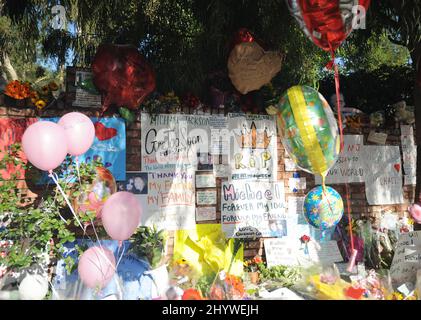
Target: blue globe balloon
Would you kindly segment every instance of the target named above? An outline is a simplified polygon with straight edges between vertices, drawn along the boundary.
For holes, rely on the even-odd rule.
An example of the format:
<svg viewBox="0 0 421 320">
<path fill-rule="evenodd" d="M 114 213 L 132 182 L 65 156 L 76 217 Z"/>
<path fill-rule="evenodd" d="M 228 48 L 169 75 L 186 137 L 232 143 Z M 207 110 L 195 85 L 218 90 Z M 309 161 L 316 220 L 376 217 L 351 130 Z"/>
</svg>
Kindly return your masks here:
<svg viewBox="0 0 421 320">
<path fill-rule="evenodd" d="M 326 186 L 324 192 L 322 186 L 317 186 L 310 191 L 306 196 L 304 202 L 304 216 L 308 223 L 314 227 L 323 230 L 325 230 L 334 226 L 340 221 L 343 215 L 344 209 L 342 198 L 338 192 L 329 186 Z"/>
</svg>

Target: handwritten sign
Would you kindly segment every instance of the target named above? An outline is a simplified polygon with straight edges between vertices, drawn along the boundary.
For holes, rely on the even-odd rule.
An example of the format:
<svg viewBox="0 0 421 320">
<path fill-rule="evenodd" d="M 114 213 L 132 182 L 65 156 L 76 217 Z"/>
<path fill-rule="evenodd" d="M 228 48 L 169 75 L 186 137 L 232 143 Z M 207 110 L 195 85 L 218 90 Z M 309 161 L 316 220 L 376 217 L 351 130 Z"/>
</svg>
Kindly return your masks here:
<svg viewBox="0 0 421 320">
<path fill-rule="evenodd" d="M 296 253 L 297 255 L 298 248 L 297 243 L 288 239 L 280 238 L 282 239 L 265 239 L 264 244 L 267 266 L 269 268 L 280 265 L 293 266 L 298 264 L 297 258 Z"/>
<path fill-rule="evenodd" d="M 228 125 L 229 132 L 233 134 L 234 145 L 231 149 L 230 159 L 232 175 L 232 180 L 248 179 L 271 180 L 276 180 L 277 170 L 277 137 L 275 117 L 264 115 L 229 114 Z"/>
<path fill-rule="evenodd" d="M 250 181 L 234 181 L 222 183 L 221 216 L 222 229 L 226 233 L 228 237 L 240 238 L 267 237 L 282 237 L 288 235 L 285 198 L 284 183 L 280 182 Z"/>
<path fill-rule="evenodd" d="M 151 172 L 156 171 L 182 169 L 192 168 L 196 170 L 212 170 L 212 157 L 210 152 L 211 122 L 211 116 L 190 115 L 176 114 L 160 114 L 152 116 L 147 113 L 141 113 L 141 125 L 142 129 L 141 140 L 142 141 L 141 152 L 142 156 L 141 161 L 143 170 Z"/>
<path fill-rule="evenodd" d="M 195 226 L 195 199 L 194 174 L 186 172 L 171 172 L 153 173 L 139 172 L 128 174 L 126 181 L 118 184 L 119 191 L 128 191 L 134 193 L 141 205 L 143 209 L 141 217 L 141 225 L 151 226 L 155 225 L 160 229 L 174 230 L 191 228 Z"/>
<path fill-rule="evenodd" d="M 343 258 L 340 252 L 336 241 L 332 240 L 332 241 L 321 242 L 319 243 L 311 240 L 308 244 L 308 248 L 309 258 L 312 262 L 319 263 L 326 265 L 330 265 L 337 262 L 342 262 Z"/>
<path fill-rule="evenodd" d="M 217 195 L 216 190 L 211 190 L 213 191 L 198 191 L 196 192 L 197 198 L 197 204 L 200 205 L 215 205 L 217 202 Z"/>
<path fill-rule="evenodd" d="M 416 279 L 417 270 L 421 268 L 421 262 L 420 258 L 421 250 L 421 231 L 415 231 L 400 235 L 396 247 L 390 270 L 390 274 L 392 281 L 392 285 L 396 288 L 403 284 L 408 282 L 415 283 Z"/>
<path fill-rule="evenodd" d="M 398 146 L 364 146 L 364 157 L 366 165 L 366 170 L 365 189 L 367 200 L 370 205 L 382 205 L 402 203 L 404 202 L 403 194 L 400 150 Z"/>
<path fill-rule="evenodd" d="M 216 207 L 197 207 L 196 210 L 196 221 L 207 221 L 216 220 Z"/>
<path fill-rule="evenodd" d="M 206 174 L 196 174 L 196 188 L 209 188 L 216 187 L 216 179 L 213 173 L 208 173 Z"/>
<path fill-rule="evenodd" d="M 363 157 L 362 159 L 363 141 L 363 135 L 344 135 L 344 147 L 343 151 L 339 156 L 337 161 L 333 167 L 328 172 L 326 179 L 326 183 L 331 184 L 365 182 L 365 165 Z M 316 184 L 321 184 L 321 177 L 317 175 L 316 178 Z"/>
</svg>

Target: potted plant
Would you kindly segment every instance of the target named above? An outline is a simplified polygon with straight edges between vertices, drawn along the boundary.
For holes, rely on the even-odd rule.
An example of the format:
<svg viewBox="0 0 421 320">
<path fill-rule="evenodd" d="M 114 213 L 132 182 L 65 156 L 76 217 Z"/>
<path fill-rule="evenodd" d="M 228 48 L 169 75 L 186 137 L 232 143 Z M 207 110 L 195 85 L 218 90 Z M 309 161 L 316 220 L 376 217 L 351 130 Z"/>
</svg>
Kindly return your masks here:
<svg viewBox="0 0 421 320">
<path fill-rule="evenodd" d="M 259 280 L 259 265 L 263 264 L 263 261 L 260 256 L 255 256 L 253 259 L 247 260 L 244 263 L 245 270 L 248 274 L 250 280 L 252 284 L 257 284 Z"/>
<path fill-rule="evenodd" d="M 146 258 L 150 266 L 150 270 L 145 272 L 145 275 L 151 277 L 155 285 L 155 291 L 153 288 L 151 295 L 153 300 L 154 299 L 162 298 L 169 287 L 169 277 L 166 265 L 164 263 L 167 234 L 166 234 L 165 230 L 158 230 L 156 226 L 150 227 L 140 225 L 130 240 L 131 242 L 131 246 L 129 252 L 141 258 Z"/>
</svg>

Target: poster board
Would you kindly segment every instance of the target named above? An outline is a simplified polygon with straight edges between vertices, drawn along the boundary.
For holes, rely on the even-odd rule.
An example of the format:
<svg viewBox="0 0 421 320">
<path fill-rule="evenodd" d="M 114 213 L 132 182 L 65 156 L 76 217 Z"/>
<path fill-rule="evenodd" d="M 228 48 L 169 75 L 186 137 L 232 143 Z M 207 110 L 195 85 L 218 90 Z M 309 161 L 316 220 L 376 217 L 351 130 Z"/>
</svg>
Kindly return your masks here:
<svg viewBox="0 0 421 320">
<path fill-rule="evenodd" d="M 210 151 L 224 150 L 218 146 L 211 149 L 211 144 L 212 130 L 219 130 L 219 127 L 224 125 L 225 121 L 222 116 L 212 115 L 195 115 L 173 114 L 160 114 L 151 116 L 147 113 L 141 113 L 141 166 L 143 171 L 154 172 L 160 172 L 164 170 L 192 169 L 195 170 L 213 170 L 213 158 L 214 154 Z"/>
<path fill-rule="evenodd" d="M 228 237 L 242 238 L 265 237 L 283 237 L 288 235 L 288 231 L 286 209 L 284 184 L 283 181 L 279 182 L 251 181 L 229 181 L 221 183 L 221 222 L 223 230 Z"/>
<path fill-rule="evenodd" d="M 421 231 L 415 231 L 402 234 L 399 237 L 396 247 L 390 270 L 390 274 L 393 286 L 396 288 L 403 284 L 408 282 L 415 283 L 417 270 L 421 268 Z"/>
<path fill-rule="evenodd" d="M 133 192 L 144 209 L 141 216 L 141 225 L 151 226 L 156 225 L 158 229 L 173 230 L 191 228 L 195 226 L 195 201 L 194 172 L 164 172 L 160 173 L 152 172 L 128 172 L 126 182 L 118 184 L 118 191 L 128 191 Z M 135 191 L 142 186 L 141 192 Z"/>
<path fill-rule="evenodd" d="M 328 172 L 326 179 L 326 184 L 353 183 L 365 182 L 365 165 L 363 157 L 362 159 L 364 145 L 363 142 L 363 135 L 344 135 L 344 151 L 340 154 L 336 163 Z M 316 184 L 321 184 L 321 177 L 316 174 Z"/>
<path fill-rule="evenodd" d="M 233 139 L 230 157 L 231 173 L 232 180 L 248 179 L 269 180 L 271 181 L 276 180 L 277 172 L 277 140 L 276 123 L 273 116 L 265 115 L 248 115 L 232 113 L 228 115 L 228 131 L 233 135 Z"/>
<path fill-rule="evenodd" d="M 402 203 L 404 202 L 402 183 L 402 170 L 399 146 L 363 146 L 364 153 L 363 157 L 365 162 L 366 167 L 365 192 L 369 205 L 382 205 Z"/>
</svg>

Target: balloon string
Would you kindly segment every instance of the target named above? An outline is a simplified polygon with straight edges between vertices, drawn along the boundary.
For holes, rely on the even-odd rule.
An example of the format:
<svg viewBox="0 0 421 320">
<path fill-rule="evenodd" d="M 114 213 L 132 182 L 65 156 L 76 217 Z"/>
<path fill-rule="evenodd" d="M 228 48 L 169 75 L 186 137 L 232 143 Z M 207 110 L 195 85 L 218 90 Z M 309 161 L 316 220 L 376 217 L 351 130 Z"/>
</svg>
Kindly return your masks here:
<svg viewBox="0 0 421 320">
<path fill-rule="evenodd" d="M 125 252 L 125 246 L 123 241 L 122 248 L 123 246 L 122 252 L 118 260 L 116 265 L 116 269 L 117 269 L 120 262 L 121 262 L 121 258 L 122 259 Z M 118 253 L 119 252 L 121 247 L 119 247 L 118 250 L 117 255 Z"/>
<path fill-rule="evenodd" d="M 84 228 L 77 216 L 68 198 L 61 187 L 58 181 L 58 177 L 57 175 L 57 179 L 51 169 L 49 172 L 49 177 L 51 177 L 53 181 L 54 181 L 58 188 L 64 198 L 72 213 L 82 230 L 84 230 Z"/>
<path fill-rule="evenodd" d="M 336 93 L 337 110 L 338 114 L 338 119 L 340 138 L 340 154 L 344 149 L 343 126 L 340 99 L 340 83 L 338 66 L 335 62 L 335 57 L 334 50 L 331 50 L 332 61 L 334 68 L 335 89 Z M 352 221 L 350 204 L 349 193 L 349 189 L 348 184 L 344 184 L 346 185 L 346 195 L 347 209 L 347 213 L 349 228 L 349 233 L 351 245 L 351 257 L 354 253 L 354 243 L 352 227 Z"/>
<path fill-rule="evenodd" d="M 346 196 L 347 208 L 347 212 L 349 227 L 349 233 L 351 244 L 351 256 L 354 251 L 354 244 L 352 226 L 352 221 L 350 203 L 349 194 L 349 187 L 347 183 L 345 184 L 346 188 Z"/>
<path fill-rule="evenodd" d="M 80 187 L 82 187 L 80 175 L 79 165 L 79 161 L 78 156 L 75 157 L 76 169 L 77 173 Z"/>
</svg>

